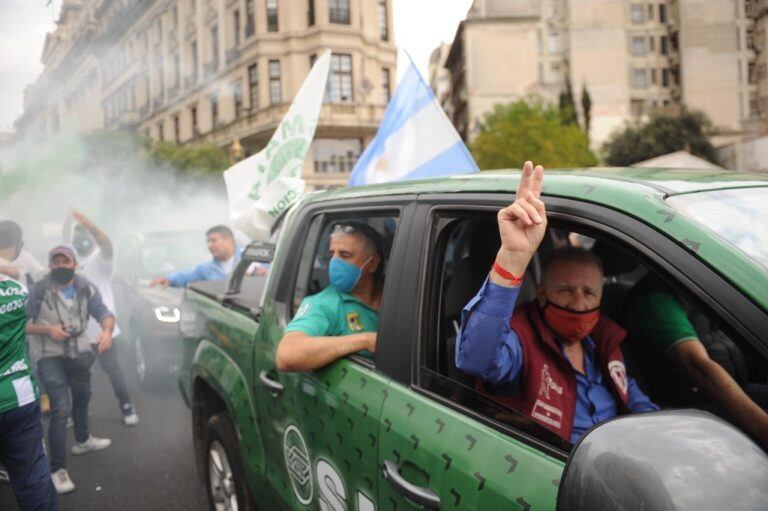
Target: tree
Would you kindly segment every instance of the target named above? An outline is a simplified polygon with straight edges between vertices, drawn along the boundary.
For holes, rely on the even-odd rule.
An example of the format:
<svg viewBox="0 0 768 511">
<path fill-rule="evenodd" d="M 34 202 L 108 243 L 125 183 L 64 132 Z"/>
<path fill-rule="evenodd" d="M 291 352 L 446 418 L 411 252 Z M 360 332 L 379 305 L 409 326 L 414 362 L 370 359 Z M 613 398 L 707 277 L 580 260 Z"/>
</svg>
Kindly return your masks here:
<svg viewBox="0 0 768 511">
<path fill-rule="evenodd" d="M 681 150 L 687 150 L 693 154 L 716 163 L 715 150 L 709 140 L 713 127 L 703 112 L 684 110 L 678 115 L 660 113 L 652 114 L 647 123 L 636 123 L 626 126 L 624 130 L 616 133 L 603 145 L 602 150 L 609 165 L 626 166 L 655 157 Z"/>
<path fill-rule="evenodd" d="M 218 174 L 227 169 L 230 165 L 226 152 L 213 144 L 208 144 L 196 146 L 178 146 L 165 142 L 160 142 L 152 145 L 149 149 L 150 156 L 159 164 L 166 163 L 178 170 L 184 172 L 198 172 Z"/>
<path fill-rule="evenodd" d="M 578 119 L 576 109 L 575 101 L 571 84 L 570 78 L 566 78 L 565 87 L 565 91 L 561 92 L 559 96 L 559 108 L 562 124 L 572 124 L 578 126 Z"/>
<path fill-rule="evenodd" d="M 592 102 L 591 97 L 587 89 L 586 83 L 584 83 L 583 86 L 581 98 L 581 102 L 583 114 L 584 124 L 584 130 L 589 137 L 591 122 L 591 112 Z"/>
<path fill-rule="evenodd" d="M 558 108 L 539 99 L 532 98 L 504 105 L 496 105 L 495 109 L 486 115 L 479 127 L 480 132 L 471 145 L 471 152 L 481 169 L 520 168 L 526 160 L 532 160 L 547 167 L 567 167 L 592 166 L 598 164 L 595 155 L 590 151 L 587 135 L 575 124 L 563 124 Z"/>
</svg>

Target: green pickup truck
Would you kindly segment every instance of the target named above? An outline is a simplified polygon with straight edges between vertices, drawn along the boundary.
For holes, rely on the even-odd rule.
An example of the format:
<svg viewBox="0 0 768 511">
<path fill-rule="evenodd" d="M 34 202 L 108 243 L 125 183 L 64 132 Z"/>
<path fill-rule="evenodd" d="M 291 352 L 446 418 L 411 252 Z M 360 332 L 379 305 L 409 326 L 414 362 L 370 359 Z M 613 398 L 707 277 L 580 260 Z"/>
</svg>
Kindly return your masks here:
<svg viewBox="0 0 768 511">
<path fill-rule="evenodd" d="M 454 353 L 462 308 L 483 284 L 499 244 L 496 212 L 512 201 L 519 173 L 503 172 L 402 183 L 309 194 L 287 212 L 273 231 L 272 243 L 252 243 L 229 282 L 201 282 L 188 286 L 180 324 L 186 347 L 179 388 L 191 410 L 198 470 L 208 490 L 211 509 L 407 510 L 412 509 L 664 509 L 764 509 L 768 500 L 768 456 L 748 436 L 714 414 L 705 397 L 691 402 L 687 393 L 663 393 L 673 384 L 629 343 L 624 348 L 628 371 L 662 411 L 619 417 L 596 426 L 573 446 L 528 418 L 478 392 L 474 380 L 456 368 Z M 525 277 L 519 300 L 531 299 L 544 257 L 555 248 L 574 244 L 594 251 L 603 261 L 605 276 L 602 312 L 621 324 L 628 297 L 640 281 L 650 276 L 663 279 L 693 313 L 705 319 L 698 328 L 717 331 L 738 363 L 737 380 L 744 388 L 768 384 L 768 176 L 727 172 L 631 169 L 580 169 L 548 172 L 542 196 L 549 214 L 548 232 Z M 385 279 L 375 357 L 351 355 L 314 372 L 282 373 L 275 366 L 275 348 L 303 298 L 328 286 L 328 245 L 331 225 L 347 220 L 369 224 L 384 240 Z M 271 264 L 268 276 L 249 275 L 248 266 L 257 261 Z"/>
</svg>

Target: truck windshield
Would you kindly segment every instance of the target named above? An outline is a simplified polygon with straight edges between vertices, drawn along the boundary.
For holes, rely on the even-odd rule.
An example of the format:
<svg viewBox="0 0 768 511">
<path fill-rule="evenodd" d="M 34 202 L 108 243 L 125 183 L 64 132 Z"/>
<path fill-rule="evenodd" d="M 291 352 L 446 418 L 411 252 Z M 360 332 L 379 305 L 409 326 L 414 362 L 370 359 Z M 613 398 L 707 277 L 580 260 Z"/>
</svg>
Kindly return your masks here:
<svg viewBox="0 0 768 511">
<path fill-rule="evenodd" d="M 154 239 L 146 242 L 142 248 L 142 278 L 151 278 L 166 275 L 171 272 L 192 269 L 197 265 L 210 259 L 211 255 L 206 248 L 205 239 L 195 235 L 194 239 L 175 238 L 169 239 Z"/>
<path fill-rule="evenodd" d="M 740 189 L 719 190 L 674 196 L 666 200 L 671 206 L 715 233 L 727 241 L 768 271 L 768 188 L 744 188 Z"/>
</svg>

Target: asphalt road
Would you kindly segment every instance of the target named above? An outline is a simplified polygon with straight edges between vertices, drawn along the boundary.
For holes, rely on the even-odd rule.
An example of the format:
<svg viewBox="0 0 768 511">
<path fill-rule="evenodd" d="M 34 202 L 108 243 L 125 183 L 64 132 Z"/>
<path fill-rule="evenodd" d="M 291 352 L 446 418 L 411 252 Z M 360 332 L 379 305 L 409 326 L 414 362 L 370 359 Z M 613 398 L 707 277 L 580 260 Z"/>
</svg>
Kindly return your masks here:
<svg viewBox="0 0 768 511">
<path fill-rule="evenodd" d="M 96 362 L 93 367 L 91 413 L 91 431 L 95 436 L 111 438 L 113 444 L 106 449 L 77 456 L 68 455 L 68 471 L 76 487 L 74 492 L 60 497 L 61 509 L 65 511 L 112 510 L 178 510 L 191 511 L 207 509 L 206 491 L 197 475 L 193 456 L 190 412 L 182 401 L 178 390 L 171 384 L 161 391 L 149 393 L 140 389 L 125 366 L 130 390 L 141 420 L 140 424 L 131 428 L 124 426 L 110 383 Z M 0 483 L 0 511 L 17 511 L 18 508 L 8 483 Z M 72 428 L 68 428 L 68 451 L 74 440 Z"/>
</svg>

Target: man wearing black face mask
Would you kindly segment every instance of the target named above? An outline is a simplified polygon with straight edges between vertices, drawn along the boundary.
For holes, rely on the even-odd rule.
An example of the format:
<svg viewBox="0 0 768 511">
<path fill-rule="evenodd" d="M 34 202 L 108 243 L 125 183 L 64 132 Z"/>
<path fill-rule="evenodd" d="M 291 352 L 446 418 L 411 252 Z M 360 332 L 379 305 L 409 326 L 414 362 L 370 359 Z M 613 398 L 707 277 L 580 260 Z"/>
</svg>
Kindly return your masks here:
<svg viewBox="0 0 768 511">
<path fill-rule="evenodd" d="M 478 387 L 495 399 L 526 415 L 573 444 L 593 425 L 622 413 L 649 411 L 658 409 L 627 375 L 619 346 L 625 335 L 623 329 L 600 314 L 599 309 L 603 281 L 602 266 L 598 258 L 584 249 L 570 248 L 555 251 L 547 264 L 537 291 L 537 300 L 516 306 L 515 302 L 527 267 L 546 233 L 547 220 L 544 204 L 540 199 L 544 168 L 526 161 L 514 203 L 498 212 L 498 220 L 501 245 L 487 280 L 479 292 L 463 309 L 461 329 L 456 347 L 456 364 L 458 368 L 479 378 Z"/>
<path fill-rule="evenodd" d="M 84 277 L 75 274 L 77 263 L 75 252 L 68 246 L 57 246 L 49 252 L 50 273 L 33 287 L 29 297 L 27 331 L 30 355 L 38 360 L 38 373 L 48 392 L 51 403 L 51 418 L 49 430 L 51 473 L 54 485 L 59 493 L 68 493 L 75 489 L 66 469 L 66 421 L 72 411 L 76 444 L 72 448 L 72 454 L 80 454 L 108 447 L 112 441 L 90 435 L 88 421 L 88 407 L 91 395 L 90 382 L 90 370 L 94 357 L 86 331 L 89 319 L 93 317 L 101 326 L 100 343 L 110 344 L 114 326 L 114 317 L 104 304 L 98 289 Z"/>
<path fill-rule="evenodd" d="M 112 286 L 114 252 L 110 237 L 81 212 L 73 211 L 72 216 L 78 223 L 73 227 L 72 244 L 77 254 L 79 271 L 98 288 L 105 305 L 114 313 L 115 307 Z M 122 369 L 119 364 L 117 348 L 120 332 L 119 326 L 115 324 L 112 338 L 105 341 L 100 335 L 100 328 L 97 322 L 91 318 L 86 332 L 100 365 L 108 375 L 126 426 L 134 426 L 140 421 L 130 398 Z"/>
</svg>

